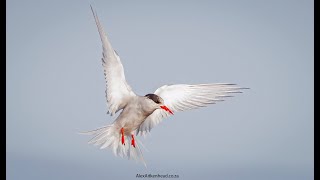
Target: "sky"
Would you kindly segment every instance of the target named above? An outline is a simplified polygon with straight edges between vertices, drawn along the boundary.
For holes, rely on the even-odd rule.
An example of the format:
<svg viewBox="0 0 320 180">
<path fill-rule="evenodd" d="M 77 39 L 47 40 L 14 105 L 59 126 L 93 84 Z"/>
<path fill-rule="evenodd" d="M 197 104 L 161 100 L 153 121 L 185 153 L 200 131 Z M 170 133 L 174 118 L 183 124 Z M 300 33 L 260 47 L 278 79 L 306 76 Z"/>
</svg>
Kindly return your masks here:
<svg viewBox="0 0 320 180">
<path fill-rule="evenodd" d="M 37 0 L 7 0 L 6 34 L 6 116 L 6 165 L 7 179 L 16 180 L 46 180 L 137 179 L 136 174 L 164 174 L 179 175 L 179 179 L 262 180 L 308 180 L 314 178 L 314 6 L 312 0 L 217 0 L 213 1 L 177 0 L 173 1 L 121 0 L 117 1 L 101 0 L 92 1 L 86 0 L 53 1 Z M 91 137 L 77 134 L 79 131 L 90 130 L 112 123 L 115 118 L 106 114 L 105 84 L 101 62 L 102 50 L 98 32 L 90 8 L 91 2 L 96 7 L 100 20 L 106 31 L 113 46 L 120 56 L 124 67 L 127 81 L 139 96 L 151 93 L 164 84 L 233 83 L 250 89 L 227 100 L 205 108 L 179 113 L 161 122 L 146 138 L 138 137 L 146 147 L 143 153 L 147 164 L 147 169 L 141 164 L 114 156 L 110 150 L 102 150 L 86 143 Z"/>
</svg>

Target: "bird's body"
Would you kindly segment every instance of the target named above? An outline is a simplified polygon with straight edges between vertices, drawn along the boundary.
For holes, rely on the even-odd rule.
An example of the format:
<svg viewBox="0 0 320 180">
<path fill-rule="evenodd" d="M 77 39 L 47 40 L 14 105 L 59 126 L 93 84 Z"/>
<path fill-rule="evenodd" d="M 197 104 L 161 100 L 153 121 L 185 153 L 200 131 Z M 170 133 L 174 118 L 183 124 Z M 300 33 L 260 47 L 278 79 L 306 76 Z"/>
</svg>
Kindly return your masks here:
<svg viewBox="0 0 320 180">
<path fill-rule="evenodd" d="M 121 128 L 124 128 L 124 134 L 126 135 L 130 135 L 135 133 L 135 132 L 139 127 L 146 119 L 149 115 L 153 113 L 157 108 L 157 106 L 152 106 L 154 105 L 150 103 L 146 103 L 148 100 L 143 96 L 135 96 L 129 100 L 127 105 L 125 106 L 120 114 L 113 123 L 117 128 L 120 131 Z"/>
<path fill-rule="evenodd" d="M 237 87 L 235 84 L 225 83 L 211 83 L 191 85 L 185 84 L 165 85 L 159 88 L 153 93 L 142 96 L 136 95 L 126 81 L 122 64 L 119 55 L 114 51 L 100 23 L 96 13 L 91 7 L 103 46 L 103 54 L 102 63 L 104 68 L 104 72 L 107 85 L 106 92 L 107 101 L 109 108 L 107 112 L 113 115 L 122 109 L 120 114 L 112 124 L 98 129 L 86 132 L 84 133 L 95 136 L 89 142 L 100 146 L 101 149 L 109 147 L 114 150 L 114 154 L 123 157 L 144 161 L 142 154 L 136 139 L 134 135 L 144 135 L 148 132 L 165 118 L 176 112 L 189 110 L 207 106 L 207 105 L 222 101 L 232 93 L 241 93 L 241 90 L 246 88 Z"/>
</svg>

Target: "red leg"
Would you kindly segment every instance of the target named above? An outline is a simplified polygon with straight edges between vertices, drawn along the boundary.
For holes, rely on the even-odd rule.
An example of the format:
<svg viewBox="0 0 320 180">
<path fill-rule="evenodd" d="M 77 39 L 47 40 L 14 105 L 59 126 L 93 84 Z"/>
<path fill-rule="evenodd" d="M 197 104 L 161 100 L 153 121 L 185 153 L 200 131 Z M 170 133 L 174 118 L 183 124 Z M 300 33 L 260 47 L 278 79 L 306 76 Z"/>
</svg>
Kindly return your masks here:
<svg viewBox="0 0 320 180">
<path fill-rule="evenodd" d="M 124 128 L 121 128 L 120 132 L 121 134 L 121 141 L 123 145 L 125 145 L 124 132 Z"/>
<path fill-rule="evenodd" d="M 134 135 L 132 133 L 131 137 L 132 137 L 131 144 L 135 149 L 135 142 Z"/>
</svg>

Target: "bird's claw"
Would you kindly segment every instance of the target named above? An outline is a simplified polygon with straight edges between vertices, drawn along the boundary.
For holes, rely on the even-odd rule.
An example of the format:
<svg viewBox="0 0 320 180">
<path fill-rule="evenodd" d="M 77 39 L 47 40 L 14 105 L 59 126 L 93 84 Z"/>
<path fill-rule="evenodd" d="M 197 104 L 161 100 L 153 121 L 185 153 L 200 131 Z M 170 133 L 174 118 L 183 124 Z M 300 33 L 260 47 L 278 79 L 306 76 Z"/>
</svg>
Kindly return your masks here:
<svg viewBox="0 0 320 180">
<path fill-rule="evenodd" d="M 134 135 L 132 133 L 131 137 L 132 137 L 131 144 L 135 149 L 135 142 Z"/>
<path fill-rule="evenodd" d="M 121 134 L 121 139 L 122 145 L 125 145 L 124 130 L 124 128 L 121 128 L 120 132 Z"/>
</svg>

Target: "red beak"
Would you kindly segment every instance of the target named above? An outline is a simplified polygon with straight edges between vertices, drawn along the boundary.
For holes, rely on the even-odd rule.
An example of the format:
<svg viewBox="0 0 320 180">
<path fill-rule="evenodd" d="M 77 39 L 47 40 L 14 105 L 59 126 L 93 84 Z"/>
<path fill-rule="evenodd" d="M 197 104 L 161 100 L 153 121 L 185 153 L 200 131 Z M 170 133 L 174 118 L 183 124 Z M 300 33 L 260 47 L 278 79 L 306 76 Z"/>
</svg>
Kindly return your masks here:
<svg viewBox="0 0 320 180">
<path fill-rule="evenodd" d="M 173 115 L 173 113 L 167 106 L 163 105 L 164 106 L 160 106 L 162 109 L 168 112 Z"/>
</svg>

